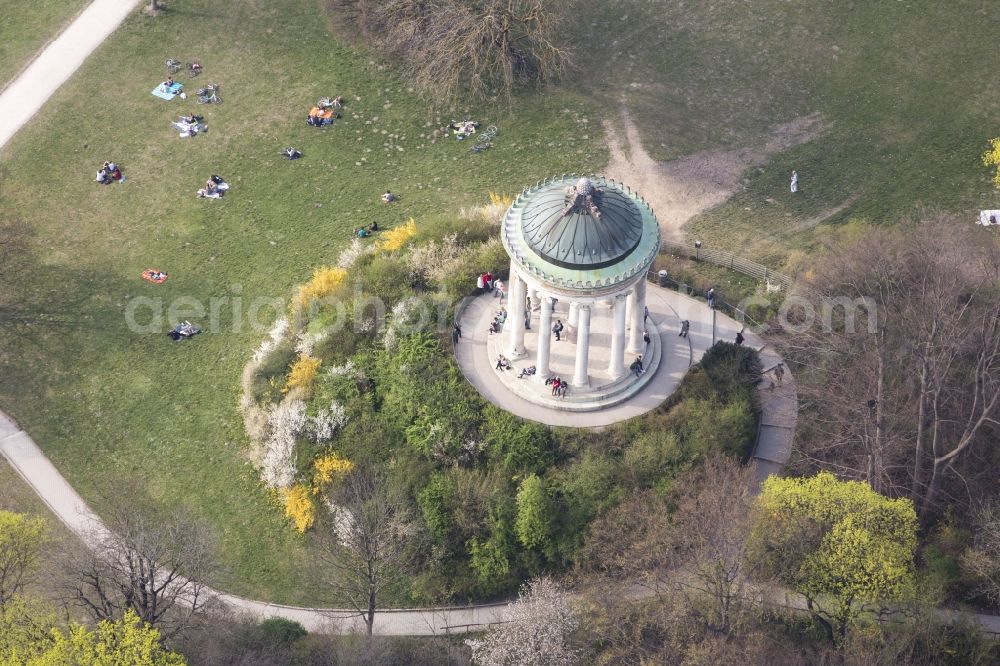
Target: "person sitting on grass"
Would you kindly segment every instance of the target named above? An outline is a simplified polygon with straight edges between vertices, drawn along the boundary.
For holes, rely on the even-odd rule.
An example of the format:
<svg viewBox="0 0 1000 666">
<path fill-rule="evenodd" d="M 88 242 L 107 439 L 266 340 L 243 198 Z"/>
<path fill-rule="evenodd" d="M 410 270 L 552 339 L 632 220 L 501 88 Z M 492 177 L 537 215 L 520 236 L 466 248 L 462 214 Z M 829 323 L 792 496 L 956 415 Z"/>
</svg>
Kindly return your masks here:
<svg viewBox="0 0 1000 666">
<path fill-rule="evenodd" d="M 97 172 L 95 180 L 98 184 L 106 184 L 110 183 L 110 176 L 106 169 L 102 168 Z"/>
<path fill-rule="evenodd" d="M 354 234 L 359 238 L 364 238 L 369 237 L 370 233 L 366 228 L 362 227 L 354 229 Z"/>
<path fill-rule="evenodd" d="M 395 202 L 397 198 L 392 192 L 388 190 L 381 196 L 383 203 L 388 204 Z"/>
<path fill-rule="evenodd" d="M 174 84 L 175 83 L 171 76 L 168 76 L 168 77 L 162 84 L 164 91 L 168 91 Z"/>
<path fill-rule="evenodd" d="M 370 232 L 375 232 L 379 230 L 378 226 L 377 221 L 373 221 L 369 226 L 369 228 L 368 228 Z"/>
<path fill-rule="evenodd" d="M 294 160 L 298 159 L 302 157 L 302 153 L 292 147 L 289 147 L 284 149 L 281 153 L 286 159 L 290 160 Z"/>
</svg>

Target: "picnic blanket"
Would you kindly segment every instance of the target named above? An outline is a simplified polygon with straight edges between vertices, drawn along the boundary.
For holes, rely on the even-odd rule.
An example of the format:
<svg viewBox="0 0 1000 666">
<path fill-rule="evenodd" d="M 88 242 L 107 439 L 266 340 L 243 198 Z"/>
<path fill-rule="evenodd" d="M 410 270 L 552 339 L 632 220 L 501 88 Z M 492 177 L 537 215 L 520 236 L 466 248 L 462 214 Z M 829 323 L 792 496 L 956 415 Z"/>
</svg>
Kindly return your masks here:
<svg viewBox="0 0 1000 666">
<path fill-rule="evenodd" d="M 985 226 L 991 226 L 996 224 L 1000 224 L 1000 210 L 981 210 L 979 216 L 978 224 Z M 991 215 L 997 222 L 993 223 L 990 222 Z"/>
<path fill-rule="evenodd" d="M 147 269 L 142 272 L 142 278 L 149 281 L 159 284 L 165 282 L 167 279 L 167 274 L 157 270 L 153 269 Z M 153 277 L 154 273 L 155 274 L 160 276 L 157 278 Z"/>
<path fill-rule="evenodd" d="M 162 99 L 169 101 L 179 94 L 183 88 L 183 84 L 179 82 L 175 82 L 174 84 L 168 87 L 161 83 L 155 87 L 151 94 Z"/>
</svg>

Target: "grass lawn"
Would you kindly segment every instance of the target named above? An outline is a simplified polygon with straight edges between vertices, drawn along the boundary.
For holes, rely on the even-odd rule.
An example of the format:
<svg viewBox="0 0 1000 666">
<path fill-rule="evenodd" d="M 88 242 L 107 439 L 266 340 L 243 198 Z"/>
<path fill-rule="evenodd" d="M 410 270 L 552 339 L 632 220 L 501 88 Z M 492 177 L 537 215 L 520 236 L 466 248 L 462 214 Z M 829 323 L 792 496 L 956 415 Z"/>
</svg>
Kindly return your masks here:
<svg viewBox="0 0 1000 666">
<path fill-rule="evenodd" d="M 977 0 L 881 2 L 807 2 L 720 0 L 682 4 L 665 0 L 583 0 L 589 20 L 575 23 L 583 32 L 583 71 L 608 72 L 585 80 L 587 93 L 610 112 L 615 112 L 624 98 L 641 130 L 645 148 L 657 159 L 669 159 L 703 150 L 728 149 L 760 144 L 770 127 L 818 110 L 827 129 L 820 138 L 774 157 L 764 168 L 747 173 L 744 190 L 729 202 L 687 224 L 686 232 L 713 247 L 742 251 L 780 266 L 790 247 L 808 249 L 822 234 L 816 225 L 841 223 L 854 217 L 880 225 L 940 213 L 960 213 L 957 223 L 972 223 L 974 211 L 1000 204 L 979 157 L 989 138 L 1000 134 L 995 38 L 1000 28 L 1000 5 Z M 787 184 L 793 168 L 800 174 L 800 192 L 792 197 Z"/>
<path fill-rule="evenodd" d="M 223 11 L 207 0 L 176 0 L 165 15 L 153 20 L 136 11 L 55 96 L 61 117 L 38 117 L 0 153 L 5 172 L 0 213 L 0 403 L 38 442 L 75 487 L 101 512 L 99 492 L 123 477 L 139 481 L 152 501 L 185 505 L 216 527 L 229 575 L 220 584 L 235 592 L 282 602 L 329 602 L 301 573 L 306 550 L 244 459 L 245 436 L 237 408 L 240 370 L 264 334 L 234 324 L 231 304 L 222 309 L 220 330 L 174 345 L 163 335 L 138 335 L 127 328 L 124 311 L 134 297 L 177 298 L 283 298 L 317 266 L 334 261 L 355 227 L 377 219 L 381 227 L 487 200 L 487 190 L 512 192 L 549 174 L 594 169 L 607 160 L 602 143 L 579 138 L 596 119 L 580 95 L 558 94 L 521 100 L 516 115 L 497 117 L 488 109 L 469 109 L 474 118 L 501 126 L 493 151 L 469 154 L 469 143 L 421 138 L 451 114 L 432 117 L 424 104 L 369 55 L 343 46 L 330 36 L 318 1 L 236 2 Z M 164 102 L 148 93 L 162 78 L 165 56 L 202 61 L 206 71 L 196 83 L 221 82 L 223 106 L 197 106 L 192 99 Z M 349 102 L 343 120 L 323 131 L 305 125 L 305 113 L 318 97 L 340 94 Z M 192 139 L 178 139 L 169 122 L 190 110 L 205 113 L 210 132 Z M 194 191 L 216 172 L 229 180 L 233 190 L 221 201 L 197 199 Z M 118 160 L 128 180 L 124 185 L 96 186 L 92 176 L 104 159 Z M 170 273 L 163 286 L 139 280 L 140 271 L 150 267 Z M 277 152 L 289 144 L 305 152 L 302 160 L 286 163 Z M 378 198 L 387 187 L 402 196 L 399 203 L 386 208 Z M 259 317 L 265 323 L 275 315 L 268 308 Z"/>
<path fill-rule="evenodd" d="M 88 4 L 88 0 L 35 0 L 28 2 L 21 0 L 0 0 L 0 83 L 0 91 L 24 68 L 38 51 L 51 40 Z"/>
</svg>

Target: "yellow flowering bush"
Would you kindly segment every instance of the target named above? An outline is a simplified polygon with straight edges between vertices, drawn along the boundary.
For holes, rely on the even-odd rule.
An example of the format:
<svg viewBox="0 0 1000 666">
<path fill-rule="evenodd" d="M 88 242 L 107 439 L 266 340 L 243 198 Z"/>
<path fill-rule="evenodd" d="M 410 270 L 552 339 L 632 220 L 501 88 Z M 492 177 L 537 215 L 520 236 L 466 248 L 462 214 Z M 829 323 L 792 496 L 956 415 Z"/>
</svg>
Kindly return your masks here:
<svg viewBox="0 0 1000 666">
<path fill-rule="evenodd" d="M 319 493 L 336 478 L 351 471 L 354 467 L 353 463 L 345 458 L 341 457 L 332 452 L 316 458 L 313 464 L 314 470 L 314 492 Z"/>
<path fill-rule="evenodd" d="M 985 166 L 1000 166 L 1000 138 L 994 138 L 989 141 L 990 149 L 983 153 L 982 157 L 982 161 Z M 996 187 L 1000 189 L 1000 168 L 994 174 L 993 181 Z"/>
<path fill-rule="evenodd" d="M 387 231 L 382 234 L 382 239 L 378 246 L 380 251 L 389 252 L 399 250 L 409 240 L 417 234 L 415 220 L 411 217 L 406 224 Z"/>
<path fill-rule="evenodd" d="M 312 384 L 322 360 L 306 355 L 301 355 L 293 365 L 288 375 L 284 391 L 286 393 L 295 387 L 307 388 Z"/>
<path fill-rule="evenodd" d="M 292 520 L 297 530 L 303 533 L 312 527 L 315 519 L 315 506 L 309 489 L 304 484 L 297 484 L 283 491 L 285 504 L 285 515 Z"/>
<path fill-rule="evenodd" d="M 496 193 L 491 191 L 489 193 L 490 204 L 493 206 L 498 206 L 505 209 L 510 207 L 513 202 L 513 198 L 509 195 Z"/>
<path fill-rule="evenodd" d="M 323 267 L 315 270 L 310 282 L 300 285 L 294 299 L 294 305 L 298 307 L 308 306 L 311 302 L 325 297 L 329 295 L 344 283 L 347 277 L 347 272 L 343 268 L 335 267 Z"/>
</svg>

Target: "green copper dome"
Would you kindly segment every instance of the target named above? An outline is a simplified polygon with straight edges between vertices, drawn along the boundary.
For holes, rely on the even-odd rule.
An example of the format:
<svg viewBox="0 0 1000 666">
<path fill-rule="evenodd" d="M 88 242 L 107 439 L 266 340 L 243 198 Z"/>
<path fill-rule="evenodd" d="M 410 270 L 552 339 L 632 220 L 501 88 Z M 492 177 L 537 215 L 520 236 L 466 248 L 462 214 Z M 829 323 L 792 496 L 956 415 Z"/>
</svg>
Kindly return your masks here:
<svg viewBox="0 0 1000 666">
<path fill-rule="evenodd" d="M 661 236 L 659 224 L 652 210 L 639 194 L 619 182 L 599 176 L 564 175 L 543 181 L 524 189 L 508 209 L 502 224 L 501 239 L 513 262 L 527 275 L 533 276 L 556 293 L 570 293 L 600 296 L 611 293 L 645 274 L 659 251 Z"/>
<path fill-rule="evenodd" d="M 632 199 L 617 189 L 597 187 L 589 178 L 581 178 L 570 186 L 564 186 L 560 183 L 538 192 L 526 205 L 522 214 L 524 239 L 528 247 L 541 258 L 556 266 L 573 269 L 598 269 L 616 264 L 626 257 L 638 246 L 642 236 L 642 213 Z"/>
</svg>

